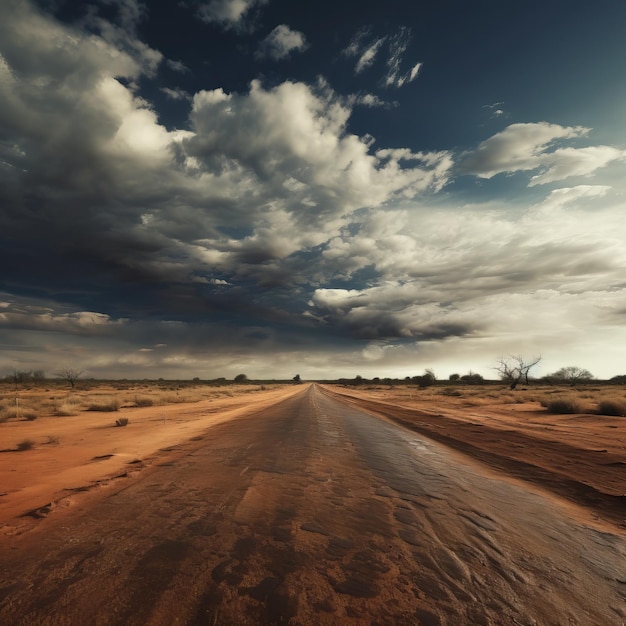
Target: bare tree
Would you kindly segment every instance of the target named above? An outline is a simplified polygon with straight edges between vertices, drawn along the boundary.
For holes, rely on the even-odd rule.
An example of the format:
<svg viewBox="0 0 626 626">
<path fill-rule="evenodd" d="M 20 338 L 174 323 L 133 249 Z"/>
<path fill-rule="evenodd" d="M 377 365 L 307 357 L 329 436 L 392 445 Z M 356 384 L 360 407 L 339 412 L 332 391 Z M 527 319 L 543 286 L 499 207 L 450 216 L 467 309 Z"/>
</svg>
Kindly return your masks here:
<svg viewBox="0 0 626 626">
<path fill-rule="evenodd" d="M 551 380 L 557 382 L 566 382 L 574 385 L 579 382 L 589 381 L 595 377 L 586 369 L 574 366 L 568 366 L 562 368 L 548 377 Z"/>
<path fill-rule="evenodd" d="M 529 382 L 529 371 L 541 361 L 541 356 L 536 357 L 527 361 L 522 355 L 513 355 L 506 357 L 501 357 L 495 369 L 499 374 L 501 379 L 509 384 L 512 391 L 523 379 L 527 385 Z"/>
<path fill-rule="evenodd" d="M 15 368 L 7 377 L 7 380 L 10 380 L 14 385 L 16 391 L 20 384 L 25 384 L 31 382 L 33 379 L 33 373 L 31 370 L 25 371 L 19 370 Z"/>
<path fill-rule="evenodd" d="M 64 368 L 54 375 L 68 382 L 73 389 L 77 380 L 82 375 L 83 371 L 67 367 L 69 368 Z"/>
<path fill-rule="evenodd" d="M 15 369 L 7 376 L 7 380 L 9 380 L 14 384 L 14 388 L 16 392 L 21 381 L 22 383 L 21 372 L 16 369 Z"/>
</svg>

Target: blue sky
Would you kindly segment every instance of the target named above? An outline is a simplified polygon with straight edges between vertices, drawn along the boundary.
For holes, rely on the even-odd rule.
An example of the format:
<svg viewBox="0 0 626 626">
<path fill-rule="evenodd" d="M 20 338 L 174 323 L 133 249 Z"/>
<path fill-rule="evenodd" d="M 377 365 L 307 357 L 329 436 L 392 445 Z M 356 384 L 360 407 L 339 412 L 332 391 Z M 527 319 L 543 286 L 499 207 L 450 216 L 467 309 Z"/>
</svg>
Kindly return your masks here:
<svg viewBox="0 0 626 626">
<path fill-rule="evenodd" d="M 625 264 L 626 68 L 626 5 L 614 2 L 334 2 L 296 3 L 283 0 L 220 0 L 149 3 L 138 0 L 95 0 L 91 2 L 6 0 L 0 10 L 0 369 L 56 369 L 62 365 L 79 367 L 95 377 L 259 377 L 412 376 L 432 367 L 440 377 L 472 370 L 492 377 L 497 359 L 508 354 L 543 355 L 540 375 L 574 364 L 604 378 L 624 373 Z"/>
</svg>

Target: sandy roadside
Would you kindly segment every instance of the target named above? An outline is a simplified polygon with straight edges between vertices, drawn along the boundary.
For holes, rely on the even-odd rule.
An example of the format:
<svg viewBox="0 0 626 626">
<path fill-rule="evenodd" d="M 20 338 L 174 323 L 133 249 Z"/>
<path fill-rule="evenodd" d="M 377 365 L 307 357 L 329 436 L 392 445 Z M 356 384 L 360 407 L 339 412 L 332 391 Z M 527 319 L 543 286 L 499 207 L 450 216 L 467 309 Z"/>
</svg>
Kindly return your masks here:
<svg viewBox="0 0 626 626">
<path fill-rule="evenodd" d="M 532 482 L 572 502 L 583 505 L 601 517 L 626 529 L 626 418 L 590 414 L 556 415 L 548 413 L 537 403 L 471 405 L 441 395 L 435 399 L 404 389 L 350 389 L 329 385 L 328 391 L 380 416 L 387 418 L 469 455 L 513 477 Z"/>
</svg>

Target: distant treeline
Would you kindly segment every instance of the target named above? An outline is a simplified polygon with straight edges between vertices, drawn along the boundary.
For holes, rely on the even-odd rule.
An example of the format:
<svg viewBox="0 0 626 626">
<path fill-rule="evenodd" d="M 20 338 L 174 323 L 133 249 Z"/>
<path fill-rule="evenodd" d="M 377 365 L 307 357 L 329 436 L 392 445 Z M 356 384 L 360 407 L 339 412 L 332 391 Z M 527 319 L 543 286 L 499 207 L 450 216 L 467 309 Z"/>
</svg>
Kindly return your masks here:
<svg viewBox="0 0 626 626">
<path fill-rule="evenodd" d="M 297 375 L 290 379 L 250 379 L 241 373 L 232 379 L 223 377 L 208 379 L 197 377 L 190 379 L 167 379 L 163 378 L 153 379 L 109 379 L 81 378 L 80 382 L 83 387 L 105 383 L 113 384 L 120 387 L 142 384 L 169 387 L 173 385 L 180 386 L 206 385 L 211 386 L 225 386 L 237 384 L 265 385 L 278 384 L 298 384 L 304 382 L 314 382 L 322 384 L 337 384 L 347 386 L 377 385 L 396 386 L 417 386 L 423 388 L 435 385 L 480 385 L 501 384 L 503 379 L 485 379 L 482 375 L 472 372 L 465 374 L 452 374 L 446 379 L 438 380 L 431 371 L 427 370 L 425 374 L 400 378 L 381 377 L 365 378 L 359 375 L 350 378 L 303 380 Z M 47 378 L 43 370 L 16 371 L 0 378 L 0 383 L 25 386 L 47 384 L 62 384 L 67 382 L 67 376 L 60 374 L 54 374 L 54 378 Z M 617 375 L 607 380 L 600 380 L 592 378 L 583 378 L 576 380 L 559 376 L 559 372 L 539 378 L 530 378 L 529 383 L 553 384 L 594 383 L 626 384 L 626 375 Z"/>
<path fill-rule="evenodd" d="M 358 375 L 354 378 L 343 378 L 332 380 L 316 380 L 322 384 L 340 384 L 346 386 L 378 385 L 397 386 L 408 386 L 429 387 L 435 385 L 448 385 L 452 384 L 467 385 L 487 385 L 502 384 L 503 379 L 486 379 L 479 374 L 471 372 L 465 375 L 453 374 L 446 379 L 439 380 L 427 374 L 426 375 L 401 378 L 385 378 L 375 377 L 368 379 Z M 569 379 L 552 374 L 541 378 L 530 378 L 529 383 L 534 384 L 565 385 L 592 383 L 626 384 L 626 375 L 618 375 L 606 380 L 602 380 L 591 378 L 583 378 L 576 380 Z"/>
</svg>

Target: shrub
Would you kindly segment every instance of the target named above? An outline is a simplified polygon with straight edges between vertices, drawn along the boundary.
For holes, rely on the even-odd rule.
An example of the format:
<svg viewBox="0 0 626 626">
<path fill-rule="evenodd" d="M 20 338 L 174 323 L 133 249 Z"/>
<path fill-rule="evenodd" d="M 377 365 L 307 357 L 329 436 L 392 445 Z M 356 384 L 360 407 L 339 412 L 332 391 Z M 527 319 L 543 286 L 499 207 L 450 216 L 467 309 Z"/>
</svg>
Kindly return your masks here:
<svg viewBox="0 0 626 626">
<path fill-rule="evenodd" d="M 29 439 L 25 439 L 17 444 L 17 450 L 20 451 L 24 451 L 32 449 L 35 445 L 34 441 Z"/>
<path fill-rule="evenodd" d="M 21 418 L 26 420 L 31 421 L 37 418 L 37 414 L 33 410 L 26 407 L 20 406 L 19 408 L 15 406 L 4 407 L 0 412 L 0 423 L 3 423 L 11 419 Z"/>
<path fill-rule="evenodd" d="M 564 396 L 561 397 L 550 399 L 546 401 L 542 401 L 542 406 L 545 406 L 550 413 L 559 414 L 573 414 L 585 412 L 585 408 L 579 400 L 573 397 Z"/>
<path fill-rule="evenodd" d="M 153 399 L 146 397 L 136 397 L 134 401 L 136 407 L 148 407 L 153 406 L 154 402 Z"/>
<path fill-rule="evenodd" d="M 108 399 L 103 401 L 90 404 L 87 409 L 89 411 L 112 412 L 117 412 L 120 408 L 120 403 L 118 399 L 114 398 Z"/>
<path fill-rule="evenodd" d="M 462 397 L 462 392 L 456 389 L 450 388 L 451 387 L 447 387 L 440 391 L 441 395 L 457 397 Z"/>
<path fill-rule="evenodd" d="M 599 402 L 598 407 L 598 412 L 600 415 L 617 416 L 622 417 L 626 416 L 626 400 L 618 399 L 606 399 Z"/>
<path fill-rule="evenodd" d="M 190 393 L 182 394 L 182 395 L 178 393 L 174 394 L 171 393 L 167 394 L 161 394 L 157 395 L 156 400 L 156 404 L 175 404 L 197 402 L 202 400 L 202 395 L 189 392 Z"/>
<path fill-rule="evenodd" d="M 504 393 L 498 394 L 494 397 L 502 404 L 508 404 L 523 403 L 525 399 L 522 396 L 521 401 L 519 395 L 508 392 Z"/>
<path fill-rule="evenodd" d="M 71 405 L 65 402 L 55 406 L 54 411 L 55 416 L 70 416 L 77 415 L 78 411 L 76 407 Z"/>
<path fill-rule="evenodd" d="M 115 423 L 116 426 L 118 427 L 122 427 L 128 425 L 129 421 L 129 419 L 127 418 L 118 418 Z"/>
<path fill-rule="evenodd" d="M 477 373 L 470 373 L 460 376 L 460 380 L 468 384 L 483 384 L 484 380 L 483 376 Z"/>
</svg>

